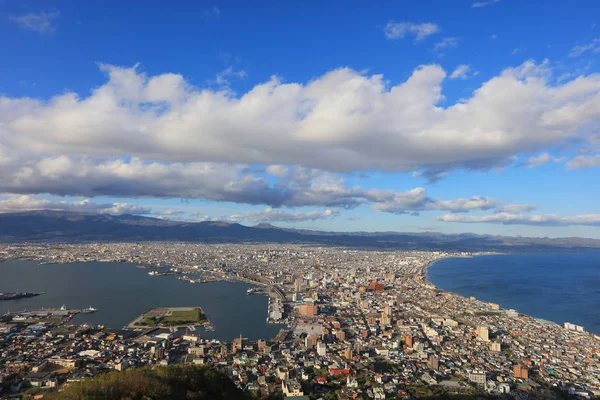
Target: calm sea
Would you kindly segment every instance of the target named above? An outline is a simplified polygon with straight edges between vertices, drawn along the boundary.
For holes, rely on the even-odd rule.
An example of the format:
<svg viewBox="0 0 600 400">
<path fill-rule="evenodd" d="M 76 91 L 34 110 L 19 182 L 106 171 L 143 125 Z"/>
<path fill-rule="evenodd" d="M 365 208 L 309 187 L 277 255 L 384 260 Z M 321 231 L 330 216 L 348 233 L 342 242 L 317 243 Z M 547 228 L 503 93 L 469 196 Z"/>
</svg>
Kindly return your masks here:
<svg viewBox="0 0 600 400">
<path fill-rule="evenodd" d="M 468 259 L 464 258 L 443 259 L 433 264 L 428 270 L 428 280 L 441 289 L 464 296 L 473 296 L 480 300 L 497 303 L 504 308 L 513 308 L 522 313 L 562 324 L 566 321 L 584 326 L 588 332 L 600 333 L 600 252 L 562 254 L 531 254 L 480 256 Z"/>
<path fill-rule="evenodd" d="M 0 291 L 47 292 L 43 295 L 20 300 L 0 301 L 0 313 L 4 314 L 7 310 L 18 311 L 25 309 L 58 308 L 64 304 L 69 308 L 80 309 L 92 306 L 100 311 L 93 314 L 80 314 L 73 319 L 74 323 L 102 324 L 112 328 L 121 328 L 137 316 L 151 308 L 162 306 L 201 306 L 215 327 L 215 332 L 206 332 L 201 328 L 196 332 L 202 337 L 211 339 L 230 340 L 242 334 L 249 339 L 268 338 L 275 337 L 282 325 L 266 324 L 268 299 L 266 295 L 246 295 L 246 290 L 251 286 L 241 282 L 219 282 L 200 284 L 192 284 L 178 280 L 173 276 L 148 276 L 147 271 L 131 264 L 98 262 L 42 265 L 35 261 L 8 261 L 0 264 Z"/>
</svg>

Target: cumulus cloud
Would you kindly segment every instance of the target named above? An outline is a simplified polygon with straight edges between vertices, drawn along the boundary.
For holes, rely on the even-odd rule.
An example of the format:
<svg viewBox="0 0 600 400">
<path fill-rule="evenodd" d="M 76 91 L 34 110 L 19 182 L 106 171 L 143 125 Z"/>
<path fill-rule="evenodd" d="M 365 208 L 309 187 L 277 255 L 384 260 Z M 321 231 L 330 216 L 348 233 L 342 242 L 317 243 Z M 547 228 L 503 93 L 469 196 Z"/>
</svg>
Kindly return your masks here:
<svg viewBox="0 0 600 400">
<path fill-rule="evenodd" d="M 403 39 L 408 36 L 414 36 L 416 41 L 420 41 L 431 35 L 440 31 L 440 28 L 435 24 L 430 22 L 426 23 L 396 22 L 391 21 L 384 27 L 384 34 L 389 39 Z"/>
<path fill-rule="evenodd" d="M 588 75 L 560 84 L 551 84 L 547 65 L 527 62 L 516 68 L 510 68 L 484 83 L 468 98 L 447 107 L 439 105 L 446 72 L 437 64 L 418 67 L 408 80 L 390 87 L 380 74 L 368 76 L 347 68 L 332 71 L 306 84 L 284 83 L 275 78 L 258 85 L 238 98 L 227 91 L 193 88 L 180 75 L 168 74 L 148 77 L 136 68 L 101 66 L 110 79 L 84 99 L 73 93 L 60 94 L 48 100 L 0 97 L 0 161 L 20 155 L 29 160 L 46 155 L 89 156 L 106 162 L 109 157 L 137 157 L 145 162 L 168 163 L 214 162 L 259 165 L 298 165 L 338 172 L 377 170 L 390 171 L 408 171 L 424 168 L 448 170 L 468 167 L 474 164 L 494 167 L 516 154 L 535 151 L 570 138 L 587 134 L 590 124 L 599 119 L 600 75 Z"/>
<path fill-rule="evenodd" d="M 533 168 L 549 163 L 559 163 L 564 161 L 565 159 L 561 157 L 555 157 L 551 156 L 548 152 L 544 152 L 538 155 L 530 157 L 527 161 L 522 164 L 524 166 L 528 168 Z"/>
<path fill-rule="evenodd" d="M 338 172 L 391 171 L 420 171 L 416 174 L 434 181 L 457 169 L 485 171 L 513 164 L 516 154 L 532 153 L 567 140 L 584 140 L 594 134 L 590 127 L 600 119 L 600 76 L 595 73 L 556 84 L 546 63 L 527 62 L 483 83 L 470 97 L 445 107 L 440 105 L 446 72 L 438 65 L 419 66 L 406 81 L 392 86 L 380 75 L 368 75 L 346 68 L 331 71 L 307 83 L 283 83 L 275 77 L 238 96 L 227 90 L 195 88 L 175 73 L 148 77 L 136 66 L 129 68 L 101 65 L 109 80 L 85 97 L 69 92 L 46 99 L 0 97 L 0 192 L 29 195 L 144 197 L 199 199 L 281 207 L 352 208 L 365 205 L 382 212 L 400 213 L 439 210 L 453 213 L 492 209 L 492 199 L 478 196 L 459 200 L 432 199 L 423 187 L 404 191 L 369 189 L 349 185 Z M 567 165 L 575 169 L 591 161 L 582 154 Z"/>
<path fill-rule="evenodd" d="M 27 195 L 9 195 L 0 196 L 0 213 L 40 210 L 67 211 L 87 212 L 109 214 L 119 215 L 124 214 L 150 214 L 152 209 L 140 206 L 127 203 L 112 203 L 100 204 L 88 199 L 74 201 L 45 199 Z"/>
<path fill-rule="evenodd" d="M 500 2 L 500 0 L 489 0 L 485 1 L 475 2 L 472 4 L 472 8 L 480 8 L 495 4 Z"/>
<path fill-rule="evenodd" d="M 592 155 L 579 155 L 574 158 L 565 164 L 567 168 L 573 170 L 591 168 L 600 166 L 600 154 L 596 154 Z"/>
<path fill-rule="evenodd" d="M 590 214 L 570 216 L 562 216 L 551 214 L 529 215 L 525 215 L 517 213 L 499 213 L 497 214 L 478 216 L 470 216 L 449 214 L 438 217 L 437 220 L 445 222 L 478 223 L 486 223 L 510 225 L 516 224 L 523 225 L 546 226 L 565 226 L 572 225 L 595 226 L 600 226 L 600 214 Z"/>
<path fill-rule="evenodd" d="M 59 12 L 42 12 L 38 13 L 31 13 L 15 16 L 10 16 L 9 19 L 19 25 L 23 29 L 34 31 L 43 34 L 53 33 L 55 30 L 54 20 L 59 17 Z"/>
</svg>

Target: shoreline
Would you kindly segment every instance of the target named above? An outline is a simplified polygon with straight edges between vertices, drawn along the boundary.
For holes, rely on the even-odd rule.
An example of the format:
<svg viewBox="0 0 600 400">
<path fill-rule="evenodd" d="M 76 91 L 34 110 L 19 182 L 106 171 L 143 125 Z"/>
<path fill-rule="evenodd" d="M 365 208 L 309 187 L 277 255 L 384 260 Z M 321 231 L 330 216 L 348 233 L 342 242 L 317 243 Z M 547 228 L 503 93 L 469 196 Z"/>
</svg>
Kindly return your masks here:
<svg viewBox="0 0 600 400">
<path fill-rule="evenodd" d="M 440 258 L 429 263 L 423 267 L 424 282 L 440 292 L 446 293 L 463 298 L 463 299 L 468 300 L 472 297 L 477 301 L 485 303 L 492 303 L 496 304 L 500 307 L 499 311 L 515 310 L 519 315 L 534 319 L 534 320 L 546 323 L 550 323 L 556 325 L 562 329 L 568 330 L 564 327 L 564 323 L 570 322 L 566 320 L 563 324 L 546 318 L 540 317 L 522 312 L 515 308 L 507 308 L 500 302 L 487 301 L 476 297 L 475 296 L 467 296 L 441 288 L 433 283 L 430 279 L 428 271 L 434 264 L 440 261 L 448 259 L 462 259 L 460 258 L 470 259 L 483 256 L 505 256 L 516 255 L 513 253 L 485 253 L 483 254 L 475 254 L 468 256 L 449 256 Z M 590 331 L 585 330 L 584 333 L 596 336 L 600 336 L 600 332 Z M 536 253 L 527 253 L 531 255 Z"/>
</svg>

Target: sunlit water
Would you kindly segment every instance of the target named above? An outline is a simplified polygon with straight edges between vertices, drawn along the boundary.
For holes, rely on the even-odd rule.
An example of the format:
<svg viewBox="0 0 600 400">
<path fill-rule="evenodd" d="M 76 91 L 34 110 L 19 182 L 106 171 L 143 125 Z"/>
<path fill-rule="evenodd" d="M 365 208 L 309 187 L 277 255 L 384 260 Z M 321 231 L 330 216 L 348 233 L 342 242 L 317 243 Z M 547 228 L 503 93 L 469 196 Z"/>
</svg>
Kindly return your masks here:
<svg viewBox="0 0 600 400">
<path fill-rule="evenodd" d="M 428 270 L 428 279 L 440 289 L 466 296 L 473 296 L 480 300 L 497 303 L 506 308 L 513 308 L 522 313 L 561 324 L 566 321 L 584 326 L 588 332 L 600 333 L 600 252 L 595 252 L 562 254 L 528 254 L 488 256 L 482 256 L 469 259 L 463 258 L 444 259 L 433 264 Z"/>
</svg>

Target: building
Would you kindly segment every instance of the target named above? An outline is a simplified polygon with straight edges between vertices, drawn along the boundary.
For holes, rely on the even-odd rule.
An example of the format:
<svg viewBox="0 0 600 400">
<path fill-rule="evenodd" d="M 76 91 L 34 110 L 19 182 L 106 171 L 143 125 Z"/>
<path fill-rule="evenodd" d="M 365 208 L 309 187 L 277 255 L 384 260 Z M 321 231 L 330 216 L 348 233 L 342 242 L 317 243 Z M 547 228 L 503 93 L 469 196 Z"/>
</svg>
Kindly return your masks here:
<svg viewBox="0 0 600 400">
<path fill-rule="evenodd" d="M 584 327 L 567 322 L 566 323 L 565 321 L 564 326 L 565 329 L 580 332 L 585 332 Z"/>
<path fill-rule="evenodd" d="M 513 374 L 514 378 L 519 379 L 529 379 L 529 370 L 520 365 L 516 365 L 513 370 Z"/>
<path fill-rule="evenodd" d="M 382 292 L 385 290 L 385 284 L 380 282 L 370 282 L 369 285 L 369 290 L 373 291 Z"/>
<path fill-rule="evenodd" d="M 286 397 L 291 396 L 303 396 L 304 394 L 301 388 L 301 386 L 299 382 L 292 380 L 287 380 L 287 379 L 282 381 L 282 388 L 283 392 Z"/>
<path fill-rule="evenodd" d="M 501 343 L 495 341 L 490 343 L 490 351 L 495 352 L 501 352 Z"/>
<path fill-rule="evenodd" d="M 314 339 L 312 335 L 307 335 L 305 339 L 305 345 L 306 349 L 313 349 L 315 345 L 315 342 L 312 340 Z"/>
<path fill-rule="evenodd" d="M 318 342 L 316 346 L 317 350 L 317 354 L 320 356 L 325 356 L 326 354 L 327 348 L 326 344 L 322 342 Z"/>
<path fill-rule="evenodd" d="M 487 327 L 482 326 L 478 326 L 476 330 L 478 337 L 485 341 L 489 341 L 489 331 Z"/>
<path fill-rule="evenodd" d="M 428 360 L 428 367 L 434 370 L 438 370 L 439 368 L 439 360 L 437 356 L 433 355 L 431 355 Z"/>
<path fill-rule="evenodd" d="M 299 308 L 299 314 L 302 316 L 316 316 L 318 312 L 318 306 L 314 304 L 302 304 Z"/>
<path fill-rule="evenodd" d="M 352 349 L 350 348 L 346 348 L 344 352 L 344 357 L 349 360 L 352 359 L 353 355 Z"/>
<path fill-rule="evenodd" d="M 485 385 L 486 383 L 486 376 L 485 371 L 481 370 L 473 370 L 469 372 L 469 381 L 478 385 Z"/>
</svg>

